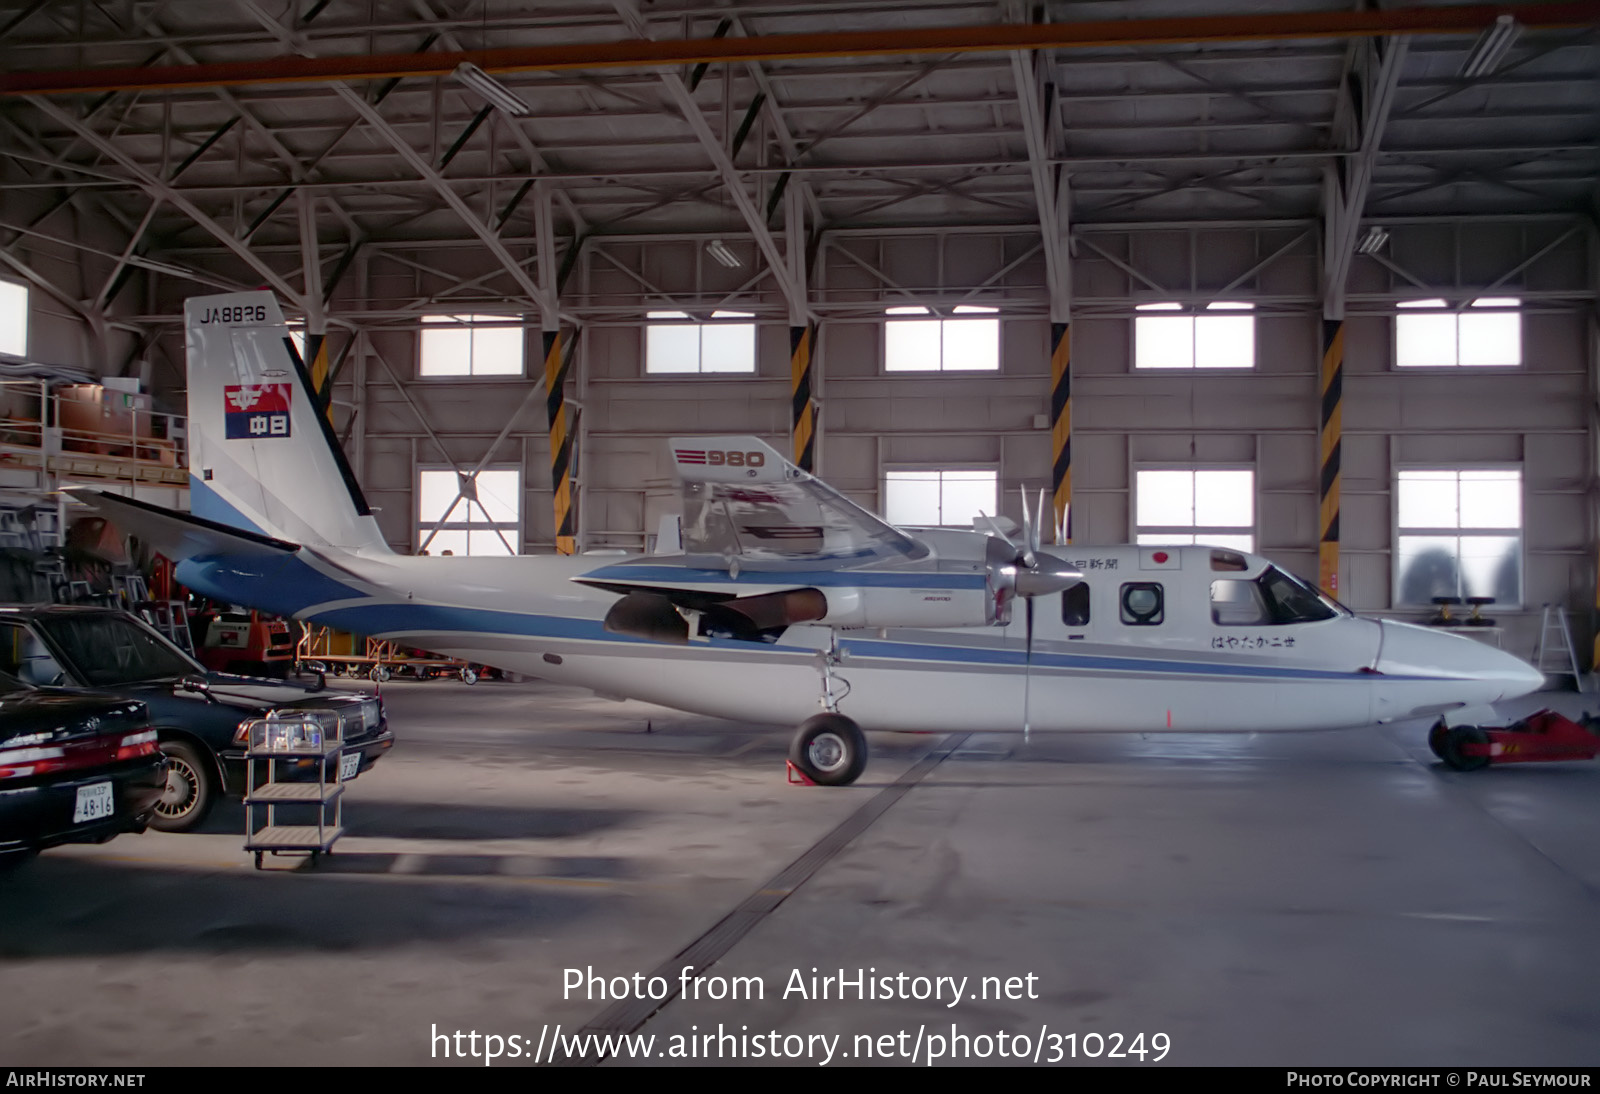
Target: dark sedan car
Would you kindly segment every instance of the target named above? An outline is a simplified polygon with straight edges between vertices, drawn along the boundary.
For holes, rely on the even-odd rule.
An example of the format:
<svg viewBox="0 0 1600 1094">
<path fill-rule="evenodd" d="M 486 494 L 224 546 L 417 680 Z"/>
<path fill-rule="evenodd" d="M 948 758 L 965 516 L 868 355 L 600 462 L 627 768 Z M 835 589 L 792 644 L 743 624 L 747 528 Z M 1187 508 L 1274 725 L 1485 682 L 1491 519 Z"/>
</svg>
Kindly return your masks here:
<svg viewBox="0 0 1600 1094">
<path fill-rule="evenodd" d="M 344 746 L 330 761 L 329 780 L 348 781 L 367 769 L 393 744 L 380 696 L 322 688 L 297 683 L 212 673 L 137 618 L 119 610 L 83 607 L 33 606 L 0 609 L 0 667 L 32 685 L 82 688 L 146 704 L 167 761 L 166 788 L 156 805 L 151 827 L 166 831 L 186 831 L 199 825 L 222 794 L 241 796 L 246 780 L 242 723 L 278 709 L 310 706 L 340 711 Z M 305 776 L 315 778 L 314 766 Z"/>
<path fill-rule="evenodd" d="M 0 673 L 0 867 L 13 865 L 43 848 L 67 843 L 102 842 L 124 832 L 144 830 L 166 785 L 165 765 L 144 704 L 133 700 L 29 687 L 12 677 Z"/>
</svg>

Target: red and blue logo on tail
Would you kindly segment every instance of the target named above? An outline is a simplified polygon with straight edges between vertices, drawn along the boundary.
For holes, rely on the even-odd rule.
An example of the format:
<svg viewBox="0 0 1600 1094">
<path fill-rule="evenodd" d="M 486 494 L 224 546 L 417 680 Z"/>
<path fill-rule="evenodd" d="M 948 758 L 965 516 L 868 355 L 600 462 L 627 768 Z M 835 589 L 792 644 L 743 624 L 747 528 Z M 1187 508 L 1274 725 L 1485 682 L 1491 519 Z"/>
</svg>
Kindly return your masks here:
<svg viewBox="0 0 1600 1094">
<path fill-rule="evenodd" d="M 264 439 L 290 436 L 291 385 L 286 383 L 225 386 L 225 436 L 229 439 Z"/>
</svg>

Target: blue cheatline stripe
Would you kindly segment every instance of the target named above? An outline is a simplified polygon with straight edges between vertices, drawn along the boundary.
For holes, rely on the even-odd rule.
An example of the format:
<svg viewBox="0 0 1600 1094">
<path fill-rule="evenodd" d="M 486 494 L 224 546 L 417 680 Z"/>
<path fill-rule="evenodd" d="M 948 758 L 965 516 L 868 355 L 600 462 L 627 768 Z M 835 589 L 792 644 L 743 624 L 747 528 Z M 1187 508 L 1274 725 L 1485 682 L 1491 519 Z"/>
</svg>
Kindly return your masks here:
<svg viewBox="0 0 1600 1094">
<path fill-rule="evenodd" d="M 779 571 L 743 570 L 734 578 L 725 570 L 637 564 L 616 564 L 585 573 L 581 577 L 586 580 L 645 583 L 706 583 L 730 585 L 898 588 L 940 590 L 953 589 L 984 589 L 987 577 L 981 573 L 956 574 L 935 572 L 915 573 L 877 573 L 865 571 Z"/>
<path fill-rule="evenodd" d="M 221 498 L 214 489 L 191 472 L 189 479 L 190 499 L 190 511 L 193 515 L 232 527 L 261 534 L 270 534 L 243 515 L 239 510 Z"/>
<path fill-rule="evenodd" d="M 1327 679 L 1331 680 L 1372 679 L 1369 675 L 1360 672 L 1198 662 L 1128 656 L 1054 654 L 1035 648 L 1032 667 L 1055 667 L 1082 671 L 1150 673 L 1203 676 L 1246 676 L 1279 679 Z M 847 653 L 868 657 L 900 658 L 970 664 L 1001 664 L 1021 667 L 1027 663 L 1025 651 L 851 639 L 840 642 Z M 1430 677 L 1406 677 L 1386 676 L 1385 679 L 1434 679 Z"/>
</svg>

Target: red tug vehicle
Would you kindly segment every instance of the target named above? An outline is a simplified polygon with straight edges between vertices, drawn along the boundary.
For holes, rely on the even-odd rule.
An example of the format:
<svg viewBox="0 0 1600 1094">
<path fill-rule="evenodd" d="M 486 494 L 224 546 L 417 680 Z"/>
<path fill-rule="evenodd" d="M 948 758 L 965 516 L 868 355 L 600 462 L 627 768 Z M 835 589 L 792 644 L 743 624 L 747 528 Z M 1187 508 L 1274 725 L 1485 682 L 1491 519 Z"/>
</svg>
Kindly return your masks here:
<svg viewBox="0 0 1600 1094">
<path fill-rule="evenodd" d="M 1441 721 L 1429 733 L 1429 745 L 1436 756 L 1455 771 L 1471 771 L 1492 765 L 1593 759 L 1600 754 L 1600 719 L 1585 713 L 1577 722 L 1545 708 L 1507 727 L 1447 726 Z"/>
</svg>

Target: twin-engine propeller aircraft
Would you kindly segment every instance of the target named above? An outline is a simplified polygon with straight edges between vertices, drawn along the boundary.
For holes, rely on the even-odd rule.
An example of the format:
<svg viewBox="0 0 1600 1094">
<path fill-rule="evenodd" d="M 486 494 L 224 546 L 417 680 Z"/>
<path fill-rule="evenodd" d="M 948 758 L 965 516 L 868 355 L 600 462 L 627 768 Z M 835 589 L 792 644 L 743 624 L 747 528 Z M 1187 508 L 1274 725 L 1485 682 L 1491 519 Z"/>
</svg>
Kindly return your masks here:
<svg viewBox="0 0 1600 1094">
<path fill-rule="evenodd" d="M 1521 660 L 1462 637 L 1396 622 L 1363 620 L 1261 557 L 1210 547 L 1040 547 L 1037 519 L 1028 518 L 1019 546 L 990 521 L 990 531 L 893 528 L 751 437 L 707 437 L 669 441 L 684 490 L 679 551 L 636 556 L 436 557 L 398 555 L 387 546 L 313 392 L 272 294 L 253 292 L 193 299 L 186 306 L 192 516 L 85 488 L 72 493 L 177 563 L 177 579 L 204 595 L 600 692 L 729 719 L 798 724 L 790 760 L 815 783 L 848 784 L 863 771 L 868 750 L 861 728 L 921 731 L 1254 731 L 1336 729 L 1423 715 L 1464 727 L 1491 716 L 1488 704 L 1536 690 L 1543 676 Z"/>
</svg>

